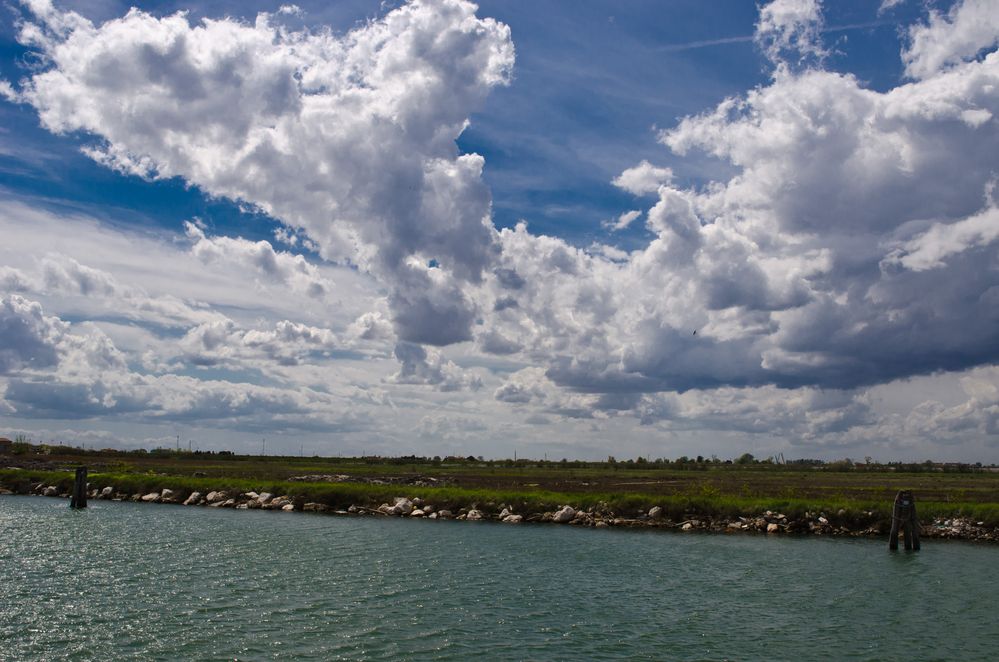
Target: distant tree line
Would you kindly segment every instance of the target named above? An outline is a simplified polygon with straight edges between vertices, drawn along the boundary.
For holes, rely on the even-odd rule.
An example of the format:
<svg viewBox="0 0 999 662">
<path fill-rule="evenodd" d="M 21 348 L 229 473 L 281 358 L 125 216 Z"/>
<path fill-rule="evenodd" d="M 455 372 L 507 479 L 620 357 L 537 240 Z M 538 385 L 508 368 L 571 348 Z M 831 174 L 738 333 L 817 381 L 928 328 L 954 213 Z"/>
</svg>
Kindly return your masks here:
<svg viewBox="0 0 999 662">
<path fill-rule="evenodd" d="M 763 471 L 774 470 L 812 470 L 848 472 L 887 471 L 902 473 L 946 472 L 967 473 L 997 468 L 995 464 L 926 461 L 920 462 L 877 462 L 868 456 L 862 462 L 847 458 L 830 461 L 810 458 L 786 459 L 781 456 L 760 459 L 747 452 L 733 459 L 721 459 L 715 455 L 690 457 L 683 455 L 675 459 L 638 457 L 619 460 L 611 455 L 604 461 L 530 459 L 526 458 L 486 460 L 483 456 L 427 456 L 413 455 L 394 456 L 364 455 L 356 457 L 312 457 L 342 464 L 402 466 L 407 465 L 504 467 L 510 468 L 645 470 L 659 469 L 705 471 L 711 469 L 739 468 Z M 185 450 L 162 447 L 151 449 L 98 449 L 49 443 L 34 444 L 26 435 L 17 435 L 11 444 L 9 452 L 14 455 L 107 456 L 143 456 L 164 458 L 193 459 L 209 456 L 225 457 L 236 460 L 277 459 L 294 456 L 237 454 L 230 450 Z"/>
</svg>

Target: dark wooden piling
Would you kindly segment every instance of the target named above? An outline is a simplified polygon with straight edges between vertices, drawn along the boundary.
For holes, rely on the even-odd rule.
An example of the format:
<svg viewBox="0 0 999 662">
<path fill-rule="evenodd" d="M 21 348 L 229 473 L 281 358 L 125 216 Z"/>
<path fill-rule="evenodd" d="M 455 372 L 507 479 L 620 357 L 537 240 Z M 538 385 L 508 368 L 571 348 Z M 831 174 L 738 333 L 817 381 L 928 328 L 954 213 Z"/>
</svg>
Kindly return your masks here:
<svg viewBox="0 0 999 662">
<path fill-rule="evenodd" d="M 891 529 L 889 544 L 889 550 L 898 550 L 898 540 L 900 528 L 902 532 L 905 550 L 919 551 L 920 547 L 919 534 L 920 525 L 916 513 L 915 499 L 910 491 L 905 490 L 897 492 L 893 506 Z"/>
<path fill-rule="evenodd" d="M 87 507 L 87 475 L 88 471 L 86 467 L 77 467 L 73 488 L 71 495 L 71 500 L 70 507 L 73 509 L 82 509 Z"/>
</svg>

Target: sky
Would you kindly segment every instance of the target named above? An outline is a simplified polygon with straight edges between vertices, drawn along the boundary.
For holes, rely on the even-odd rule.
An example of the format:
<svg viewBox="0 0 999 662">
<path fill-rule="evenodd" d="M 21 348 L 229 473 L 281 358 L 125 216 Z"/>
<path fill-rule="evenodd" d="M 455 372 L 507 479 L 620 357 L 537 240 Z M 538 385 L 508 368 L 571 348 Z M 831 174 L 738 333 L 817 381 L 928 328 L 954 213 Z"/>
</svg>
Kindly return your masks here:
<svg viewBox="0 0 999 662">
<path fill-rule="evenodd" d="M 0 8 L 0 435 L 99 448 L 175 447 L 293 454 L 466 455 L 564 458 L 738 456 L 999 462 L 999 0 L 717 0 L 536 2 L 463 0 L 151 3 L 137 8 L 112 0 L 27 0 Z"/>
</svg>

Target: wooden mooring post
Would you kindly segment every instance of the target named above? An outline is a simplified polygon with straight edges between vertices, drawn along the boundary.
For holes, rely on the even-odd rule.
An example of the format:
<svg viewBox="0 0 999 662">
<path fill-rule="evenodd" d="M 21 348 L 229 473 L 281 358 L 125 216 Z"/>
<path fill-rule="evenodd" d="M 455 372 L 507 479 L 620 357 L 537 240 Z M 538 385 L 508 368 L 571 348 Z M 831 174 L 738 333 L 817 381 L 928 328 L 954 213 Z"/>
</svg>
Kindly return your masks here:
<svg viewBox="0 0 999 662">
<path fill-rule="evenodd" d="M 889 550 L 898 550 L 898 540 L 900 528 L 902 528 L 905 550 L 920 551 L 919 531 L 920 525 L 917 518 L 915 500 L 911 492 L 907 490 L 902 490 L 897 493 L 893 504 L 891 530 L 889 544 Z"/>
<path fill-rule="evenodd" d="M 87 507 L 87 475 L 88 471 L 86 467 L 77 467 L 73 488 L 71 495 L 71 500 L 70 507 L 73 509 L 82 509 Z"/>
</svg>

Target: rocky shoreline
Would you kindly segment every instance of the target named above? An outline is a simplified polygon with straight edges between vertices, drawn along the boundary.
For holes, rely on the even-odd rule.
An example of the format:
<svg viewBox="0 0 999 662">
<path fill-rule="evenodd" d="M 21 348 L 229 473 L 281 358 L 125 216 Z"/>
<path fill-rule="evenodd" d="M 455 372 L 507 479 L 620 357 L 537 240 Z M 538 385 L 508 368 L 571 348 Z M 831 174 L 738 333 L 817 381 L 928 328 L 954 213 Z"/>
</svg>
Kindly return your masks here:
<svg viewBox="0 0 999 662">
<path fill-rule="evenodd" d="M 889 522 L 879 521 L 873 512 L 849 513 L 842 509 L 835 513 L 807 512 L 795 518 L 769 510 L 756 515 L 725 518 L 691 515 L 678 520 L 666 516 L 664 509 L 658 506 L 629 516 L 614 512 L 603 504 L 585 510 L 565 505 L 555 510 L 536 512 L 515 512 L 512 505 L 490 503 L 453 509 L 416 497 L 397 496 L 391 504 L 353 504 L 344 509 L 336 509 L 325 504 L 287 495 L 226 490 L 184 492 L 168 488 L 144 493 L 127 493 L 118 491 L 111 484 L 100 488 L 88 485 L 89 499 L 221 508 L 322 513 L 345 516 L 372 516 L 465 521 L 489 521 L 507 524 L 546 523 L 595 528 L 646 528 L 695 532 L 819 535 L 860 537 L 886 537 L 889 530 Z M 938 519 L 922 523 L 922 538 L 999 542 L 999 529 L 965 518 Z M 15 491 L 0 487 L 0 495 L 25 494 L 68 499 L 70 494 L 58 486 L 36 483 L 28 488 Z"/>
</svg>

